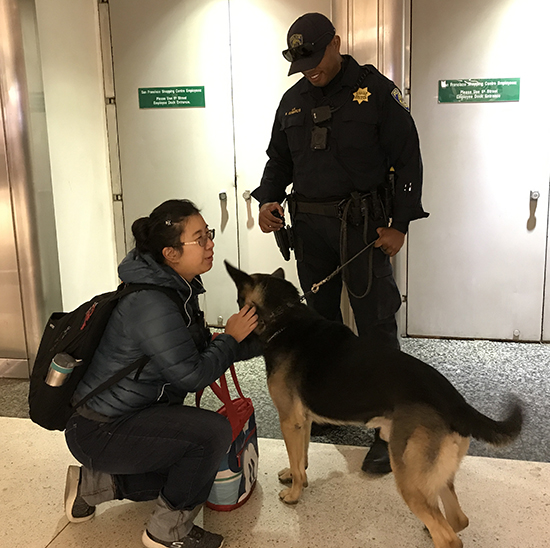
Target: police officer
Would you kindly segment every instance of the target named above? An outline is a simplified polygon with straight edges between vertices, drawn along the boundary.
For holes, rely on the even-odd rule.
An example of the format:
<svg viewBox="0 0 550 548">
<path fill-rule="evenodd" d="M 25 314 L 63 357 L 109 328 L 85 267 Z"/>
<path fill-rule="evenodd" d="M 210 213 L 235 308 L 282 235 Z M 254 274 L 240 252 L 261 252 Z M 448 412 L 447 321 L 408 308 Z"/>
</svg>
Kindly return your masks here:
<svg viewBox="0 0 550 548">
<path fill-rule="evenodd" d="M 374 240 L 374 245 L 363 252 L 315 294 L 308 294 L 308 304 L 329 320 L 342 321 L 340 306 L 342 278 L 345 282 L 359 335 L 376 344 L 387 344 L 399 348 L 395 315 L 402 301 L 392 273 L 390 260 L 402 247 L 410 220 L 427 217 L 421 205 L 422 164 L 416 127 L 399 89 L 371 65 L 360 66 L 351 56 L 340 54 L 340 39 L 329 19 L 318 13 L 307 13 L 296 20 L 289 29 L 284 57 L 291 62 L 289 75 L 300 72 L 305 76 L 285 93 L 277 110 L 267 153 L 269 157 L 259 187 L 251 194 L 260 202 L 259 225 L 263 232 L 279 231 L 283 226 L 284 211 L 281 204 L 287 199 L 291 218 L 298 273 L 303 291 L 307 293 L 313 284 L 321 281 Z M 363 470 L 375 473 L 391 472 L 386 444 L 375 431 L 375 440 L 363 464 Z M 286 192 L 292 183 L 293 191 L 287 198 Z"/>
</svg>

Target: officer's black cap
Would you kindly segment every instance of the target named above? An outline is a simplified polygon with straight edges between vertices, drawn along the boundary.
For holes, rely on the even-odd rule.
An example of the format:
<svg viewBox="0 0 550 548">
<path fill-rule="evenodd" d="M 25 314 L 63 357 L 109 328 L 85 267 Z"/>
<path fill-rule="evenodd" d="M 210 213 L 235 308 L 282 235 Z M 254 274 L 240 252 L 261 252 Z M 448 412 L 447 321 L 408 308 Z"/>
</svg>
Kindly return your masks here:
<svg viewBox="0 0 550 548">
<path fill-rule="evenodd" d="M 292 61 L 288 75 L 306 71 L 316 67 L 321 61 L 324 55 L 326 47 L 331 41 L 335 34 L 335 29 L 331 21 L 325 16 L 319 13 L 308 13 L 298 18 L 291 26 L 287 34 L 287 43 L 289 50 L 285 50 L 283 54 L 292 49 L 305 44 L 309 44 L 312 51 L 300 56 Z"/>
</svg>

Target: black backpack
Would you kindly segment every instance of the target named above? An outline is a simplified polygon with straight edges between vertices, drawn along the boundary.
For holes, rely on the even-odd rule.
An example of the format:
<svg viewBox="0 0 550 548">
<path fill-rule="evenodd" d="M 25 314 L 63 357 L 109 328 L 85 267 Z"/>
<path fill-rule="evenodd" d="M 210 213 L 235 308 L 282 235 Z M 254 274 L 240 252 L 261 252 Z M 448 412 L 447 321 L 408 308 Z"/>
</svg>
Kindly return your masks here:
<svg viewBox="0 0 550 548">
<path fill-rule="evenodd" d="M 175 302 L 184 316 L 183 301 L 175 289 L 146 284 L 121 284 L 117 290 L 95 296 L 71 312 L 56 312 L 51 315 L 46 325 L 39 347 L 30 380 L 28 401 L 30 417 L 32 421 L 49 430 L 64 430 L 68 420 L 78 407 L 82 405 L 91 398 L 136 370 L 136 378 L 150 358 L 145 355 L 107 379 L 80 401 L 72 405 L 71 400 L 75 389 L 87 370 L 113 311 L 120 299 L 131 293 L 142 290 L 155 290 L 163 292 Z M 49 386 L 45 381 L 52 359 L 58 353 L 67 353 L 80 362 L 61 386 Z"/>
</svg>

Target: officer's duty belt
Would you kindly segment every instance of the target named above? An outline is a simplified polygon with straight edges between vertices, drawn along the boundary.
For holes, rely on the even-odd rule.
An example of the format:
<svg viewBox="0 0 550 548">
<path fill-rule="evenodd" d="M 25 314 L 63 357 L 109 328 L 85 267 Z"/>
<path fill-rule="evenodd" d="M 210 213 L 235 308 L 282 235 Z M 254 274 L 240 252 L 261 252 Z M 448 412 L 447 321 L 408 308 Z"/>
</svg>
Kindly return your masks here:
<svg viewBox="0 0 550 548">
<path fill-rule="evenodd" d="M 337 218 L 343 220 L 346 209 L 349 209 L 348 214 L 352 211 L 360 217 L 366 214 L 365 207 L 367 203 L 369 207 L 373 207 L 377 217 L 380 213 L 380 209 L 378 197 L 375 191 L 366 193 L 355 193 L 356 202 L 351 196 L 338 201 L 318 202 L 303 201 L 299 198 L 294 197 L 290 202 L 292 215 L 299 213 L 314 214 Z M 349 205 L 352 206 L 350 211 Z M 357 207 L 357 211 L 353 210 Z"/>
<path fill-rule="evenodd" d="M 321 215 L 332 217 L 340 217 L 342 213 L 342 206 L 345 200 L 334 202 L 305 202 L 296 200 L 294 203 L 294 213 L 301 213 Z"/>
</svg>

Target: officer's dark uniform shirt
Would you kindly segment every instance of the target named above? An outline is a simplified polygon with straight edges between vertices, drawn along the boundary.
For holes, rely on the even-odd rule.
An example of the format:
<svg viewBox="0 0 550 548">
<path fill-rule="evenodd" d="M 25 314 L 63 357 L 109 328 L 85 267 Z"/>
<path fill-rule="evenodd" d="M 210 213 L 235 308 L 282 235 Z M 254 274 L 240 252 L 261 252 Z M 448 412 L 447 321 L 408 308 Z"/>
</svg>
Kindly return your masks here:
<svg viewBox="0 0 550 548">
<path fill-rule="evenodd" d="M 292 183 L 294 192 L 305 199 L 315 201 L 328 201 L 348 197 L 352 191 L 368 192 L 384 183 L 391 167 L 395 169 L 396 181 L 392 226 L 406 234 L 409 221 L 429 216 L 423 211 L 421 203 L 422 164 L 416 127 L 398 88 L 371 65 L 360 66 L 352 57 L 344 54 L 341 72 L 324 88 L 315 87 L 304 77 L 285 93 L 278 108 L 267 153 L 269 157 L 260 185 L 252 194 L 261 204 L 272 201 L 281 203 L 285 197 L 287 187 Z M 328 104 L 332 111 L 330 120 L 318 125 L 329 128 L 326 150 L 311 150 L 311 136 L 314 125 L 311 109 Z"/>
</svg>

